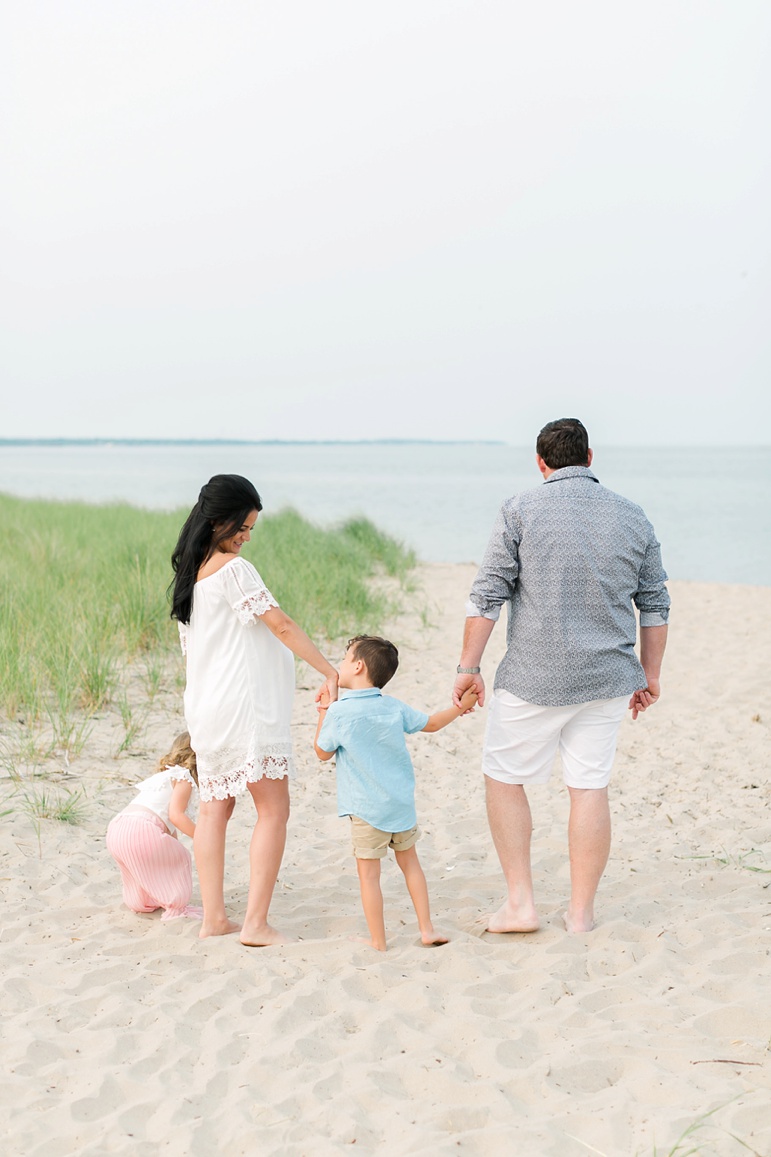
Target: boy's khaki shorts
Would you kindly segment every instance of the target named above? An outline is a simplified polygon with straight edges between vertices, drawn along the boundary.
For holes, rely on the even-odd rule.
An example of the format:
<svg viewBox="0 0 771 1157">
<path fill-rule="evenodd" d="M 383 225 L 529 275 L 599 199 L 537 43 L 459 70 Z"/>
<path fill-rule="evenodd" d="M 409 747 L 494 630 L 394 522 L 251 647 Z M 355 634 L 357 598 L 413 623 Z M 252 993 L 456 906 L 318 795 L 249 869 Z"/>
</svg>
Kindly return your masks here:
<svg viewBox="0 0 771 1157">
<path fill-rule="evenodd" d="M 421 836 L 420 829 L 416 826 L 407 831 L 396 833 L 385 832 L 374 827 L 365 821 L 355 816 L 351 816 L 351 831 L 354 856 L 358 859 L 379 859 L 385 857 L 390 846 L 395 852 L 406 851 L 413 847 Z"/>
</svg>

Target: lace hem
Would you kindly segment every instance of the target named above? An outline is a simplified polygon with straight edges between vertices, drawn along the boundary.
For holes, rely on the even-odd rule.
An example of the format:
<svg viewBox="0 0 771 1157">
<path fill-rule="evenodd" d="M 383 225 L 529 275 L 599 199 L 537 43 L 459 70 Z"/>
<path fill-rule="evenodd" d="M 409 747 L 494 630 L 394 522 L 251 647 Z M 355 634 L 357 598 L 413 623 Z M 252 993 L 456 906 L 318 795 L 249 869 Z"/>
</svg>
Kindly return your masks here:
<svg viewBox="0 0 771 1157">
<path fill-rule="evenodd" d="M 218 751 L 216 757 L 205 761 L 208 765 L 205 769 L 198 765 L 200 801 L 221 800 L 243 794 L 247 789 L 247 784 L 258 781 L 263 778 L 278 779 L 292 776 L 294 770 L 292 755 L 286 744 L 262 746 L 256 754 L 249 754 L 244 758 L 229 756 L 228 752 Z"/>
<path fill-rule="evenodd" d="M 241 624 L 247 625 L 253 621 L 255 617 L 261 617 L 267 610 L 278 607 L 278 604 L 270 593 L 265 589 L 257 593 L 246 596 L 239 602 L 233 608 Z"/>
<path fill-rule="evenodd" d="M 187 657 L 187 626 L 181 622 L 178 621 L 178 628 L 180 645 L 183 656 Z"/>
</svg>

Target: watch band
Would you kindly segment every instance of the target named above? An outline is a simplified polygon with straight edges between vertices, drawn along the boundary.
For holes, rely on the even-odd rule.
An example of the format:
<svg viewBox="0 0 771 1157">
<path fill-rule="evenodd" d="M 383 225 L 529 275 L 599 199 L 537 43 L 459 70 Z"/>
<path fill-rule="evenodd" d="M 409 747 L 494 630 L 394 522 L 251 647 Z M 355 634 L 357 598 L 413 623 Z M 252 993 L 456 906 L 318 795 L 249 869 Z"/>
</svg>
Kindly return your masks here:
<svg viewBox="0 0 771 1157">
<path fill-rule="evenodd" d="M 458 666 L 456 670 L 458 674 L 476 674 L 480 673 L 481 669 L 480 667 L 464 667 Z"/>
</svg>

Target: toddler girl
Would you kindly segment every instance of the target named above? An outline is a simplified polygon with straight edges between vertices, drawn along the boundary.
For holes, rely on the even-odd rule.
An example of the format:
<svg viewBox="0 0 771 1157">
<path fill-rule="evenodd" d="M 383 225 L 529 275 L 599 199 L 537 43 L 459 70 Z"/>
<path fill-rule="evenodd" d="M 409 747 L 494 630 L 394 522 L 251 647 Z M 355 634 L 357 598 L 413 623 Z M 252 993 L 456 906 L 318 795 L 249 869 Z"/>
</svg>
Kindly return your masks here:
<svg viewBox="0 0 771 1157">
<path fill-rule="evenodd" d="M 109 823 L 106 836 L 107 848 L 121 870 L 124 903 L 133 911 L 145 913 L 164 908 L 162 919 L 167 920 L 182 916 L 201 918 L 203 909 L 189 906 L 192 890 L 191 853 L 178 841 L 176 828 L 192 838 L 196 827 L 186 812 L 194 792 L 197 798 L 198 786 L 195 754 L 190 747 L 189 732 L 183 732 L 174 739 L 171 751 L 159 760 L 159 771 L 137 785 L 138 796 Z"/>
</svg>

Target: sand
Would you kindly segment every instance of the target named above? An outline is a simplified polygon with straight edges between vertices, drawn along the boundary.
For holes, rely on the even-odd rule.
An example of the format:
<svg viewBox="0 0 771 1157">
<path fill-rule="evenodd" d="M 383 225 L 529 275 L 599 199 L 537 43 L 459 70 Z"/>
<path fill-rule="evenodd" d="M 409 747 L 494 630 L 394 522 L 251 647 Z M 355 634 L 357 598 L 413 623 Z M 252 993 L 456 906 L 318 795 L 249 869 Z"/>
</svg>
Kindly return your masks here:
<svg viewBox="0 0 771 1157">
<path fill-rule="evenodd" d="M 412 736 L 423 838 L 419 846 L 437 923 L 453 938 L 447 947 L 424 950 L 400 875 L 391 859 L 383 871 L 389 950 L 385 957 L 347 938 L 364 931 L 346 821 L 335 816 L 334 769 L 318 763 L 311 750 L 315 678 L 300 672 L 295 715 L 298 766 L 288 847 L 273 906 L 274 923 L 300 940 L 286 948 L 246 950 L 232 937 L 199 941 L 195 922 L 134 915 L 121 905 L 118 871 L 104 849 L 104 829 L 181 725 L 179 682 L 172 675 L 152 706 L 136 753 L 114 759 L 122 728 L 116 712 L 99 718 L 83 754 L 61 778 L 87 794 L 87 815 L 80 827 L 42 820 L 39 841 L 29 818 L 17 809 L 2 819 L 3 1153 L 12 1155 L 221 1154 L 451 1153 L 564 1157 L 691 1152 L 725 1155 L 771 1154 L 771 841 L 768 788 L 771 589 L 672 583 L 673 621 L 661 703 L 636 722 L 624 721 L 611 797 L 615 844 L 598 899 L 598 926 L 591 934 L 570 937 L 560 921 L 567 895 L 566 794 L 559 775 L 531 794 L 535 822 L 533 858 L 542 929 L 533 935 L 485 935 L 481 919 L 502 900 L 502 879 L 486 825 L 479 762 L 484 710 L 434 736 Z M 429 710 L 446 705 L 457 657 L 471 566 L 424 566 L 405 610 L 387 628 L 403 654 L 393 693 Z M 241 800 L 230 827 L 226 895 L 232 916 L 243 915 L 251 805 Z M 504 639 L 499 626 L 484 659 L 489 682 Z M 692 1125 L 698 1129 L 675 1151 L 678 1137 Z"/>
</svg>

